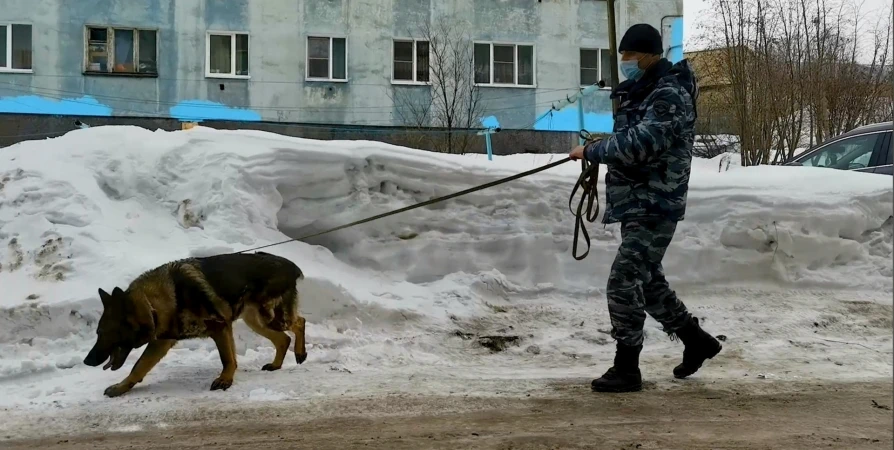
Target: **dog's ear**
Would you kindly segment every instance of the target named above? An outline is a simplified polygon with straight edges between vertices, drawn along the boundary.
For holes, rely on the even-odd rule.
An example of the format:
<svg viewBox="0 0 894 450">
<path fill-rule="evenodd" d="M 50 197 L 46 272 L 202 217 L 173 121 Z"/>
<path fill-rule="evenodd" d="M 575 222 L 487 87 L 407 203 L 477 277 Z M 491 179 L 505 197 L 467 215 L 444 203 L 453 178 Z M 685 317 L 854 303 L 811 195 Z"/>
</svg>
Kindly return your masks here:
<svg viewBox="0 0 894 450">
<path fill-rule="evenodd" d="M 111 296 L 105 291 L 101 288 L 99 288 L 98 291 L 103 307 L 105 308 L 109 305 L 111 300 Z"/>
<path fill-rule="evenodd" d="M 131 295 L 126 297 L 125 302 L 127 314 L 126 319 L 133 330 L 137 331 L 137 339 L 135 348 L 147 343 L 151 339 L 155 337 L 156 321 L 156 316 L 145 297 L 135 297 Z"/>
<path fill-rule="evenodd" d="M 116 297 L 125 295 L 124 294 L 124 291 L 118 287 L 117 286 L 113 289 L 112 294 L 112 296 Z"/>
</svg>

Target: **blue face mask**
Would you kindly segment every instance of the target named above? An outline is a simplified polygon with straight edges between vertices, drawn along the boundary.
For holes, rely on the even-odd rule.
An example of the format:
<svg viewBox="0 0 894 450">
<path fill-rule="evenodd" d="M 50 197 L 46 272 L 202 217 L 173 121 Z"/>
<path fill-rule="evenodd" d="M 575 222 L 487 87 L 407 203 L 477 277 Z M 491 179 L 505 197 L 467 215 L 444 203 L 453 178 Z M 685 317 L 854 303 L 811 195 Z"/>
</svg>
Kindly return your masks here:
<svg viewBox="0 0 894 450">
<path fill-rule="evenodd" d="M 644 74 L 644 70 L 638 67 L 638 60 L 631 60 L 623 61 L 623 59 L 620 63 L 620 70 L 623 75 L 628 79 L 637 80 Z"/>
</svg>

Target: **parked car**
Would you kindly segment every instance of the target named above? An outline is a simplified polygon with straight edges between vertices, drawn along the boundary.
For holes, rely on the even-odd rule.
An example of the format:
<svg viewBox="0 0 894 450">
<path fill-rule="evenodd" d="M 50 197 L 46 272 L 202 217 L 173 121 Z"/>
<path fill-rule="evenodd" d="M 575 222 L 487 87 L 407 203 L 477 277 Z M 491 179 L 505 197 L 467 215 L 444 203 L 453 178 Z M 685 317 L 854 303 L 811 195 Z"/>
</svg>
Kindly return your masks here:
<svg viewBox="0 0 894 450">
<path fill-rule="evenodd" d="M 862 172 L 894 175 L 892 164 L 892 158 L 894 154 L 892 150 L 892 132 L 894 132 L 894 122 L 884 122 L 860 127 L 835 137 L 794 157 L 783 165 L 796 166 L 821 167 Z"/>
</svg>

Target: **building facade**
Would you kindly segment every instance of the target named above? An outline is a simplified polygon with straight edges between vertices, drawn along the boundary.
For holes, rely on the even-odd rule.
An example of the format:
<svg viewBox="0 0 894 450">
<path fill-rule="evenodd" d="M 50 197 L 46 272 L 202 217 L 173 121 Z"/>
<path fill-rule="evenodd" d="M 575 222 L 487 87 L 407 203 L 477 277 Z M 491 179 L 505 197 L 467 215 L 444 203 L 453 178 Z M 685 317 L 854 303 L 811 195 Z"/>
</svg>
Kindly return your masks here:
<svg viewBox="0 0 894 450">
<path fill-rule="evenodd" d="M 469 51 L 480 103 L 475 126 L 548 130 L 578 130 L 579 114 L 576 106 L 551 112 L 552 105 L 581 87 L 608 78 L 608 34 L 606 2 L 595 0 L 4 0 L 0 13 L 0 112 L 55 115 L 169 117 L 190 121 L 206 119 L 390 126 L 410 125 L 413 106 L 401 99 L 431 97 L 437 46 L 428 41 L 443 42 L 437 32 L 456 33 Z M 682 0 L 615 0 L 618 36 L 631 24 L 645 22 L 663 31 L 668 58 L 682 58 Z M 600 91 L 584 100 L 585 126 L 592 131 L 608 131 L 611 125 L 609 92 Z"/>
<path fill-rule="evenodd" d="M 687 52 L 683 55 L 690 63 L 693 69 L 699 75 L 699 96 L 698 100 L 699 116 L 697 134 L 735 134 L 734 120 L 731 115 L 732 110 L 729 105 L 734 104 L 732 89 L 733 85 L 728 73 L 730 49 L 725 48 L 714 48 Z"/>
</svg>

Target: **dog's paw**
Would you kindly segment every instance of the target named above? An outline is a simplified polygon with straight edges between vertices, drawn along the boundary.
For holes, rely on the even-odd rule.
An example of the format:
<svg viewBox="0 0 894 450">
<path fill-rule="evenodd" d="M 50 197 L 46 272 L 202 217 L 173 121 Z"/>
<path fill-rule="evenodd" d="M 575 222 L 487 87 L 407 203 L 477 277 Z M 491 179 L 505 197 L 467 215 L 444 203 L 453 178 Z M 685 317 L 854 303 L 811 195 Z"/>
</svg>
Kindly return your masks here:
<svg viewBox="0 0 894 450">
<path fill-rule="evenodd" d="M 307 353 L 306 352 L 302 353 L 295 353 L 296 361 L 298 364 L 302 364 L 307 358 Z"/>
<path fill-rule="evenodd" d="M 264 371 L 273 371 L 281 369 L 281 365 L 275 365 L 271 363 L 270 363 L 263 365 L 261 370 Z"/>
<path fill-rule="evenodd" d="M 123 382 L 110 386 L 104 391 L 104 395 L 108 397 L 116 397 L 124 394 L 131 390 L 133 386 L 130 383 Z"/>
<path fill-rule="evenodd" d="M 233 379 L 231 378 L 218 377 L 218 378 L 214 380 L 211 386 L 211 391 L 218 390 L 227 390 L 233 384 Z"/>
</svg>

